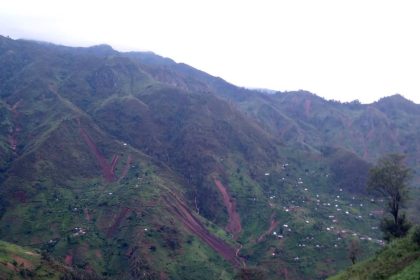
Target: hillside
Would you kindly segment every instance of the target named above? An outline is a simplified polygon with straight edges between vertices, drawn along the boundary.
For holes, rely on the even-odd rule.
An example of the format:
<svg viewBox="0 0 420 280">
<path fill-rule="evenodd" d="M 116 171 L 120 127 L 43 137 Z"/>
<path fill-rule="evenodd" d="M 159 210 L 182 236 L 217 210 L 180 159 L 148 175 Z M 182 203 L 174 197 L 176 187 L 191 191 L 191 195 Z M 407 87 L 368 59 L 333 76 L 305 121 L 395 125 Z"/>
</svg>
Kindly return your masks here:
<svg viewBox="0 0 420 280">
<path fill-rule="evenodd" d="M 9 279 L 13 280 L 28 279 L 40 279 L 38 280 L 47 279 L 61 279 L 70 280 L 75 279 L 98 280 L 102 278 L 93 273 L 75 269 L 64 265 L 48 257 L 30 249 L 21 247 L 16 245 L 1 241 L 0 242 L 0 279 Z"/>
<path fill-rule="evenodd" d="M 354 237 L 359 238 L 364 249 L 362 258 L 370 256 L 383 245 L 378 227 L 383 202 L 364 191 L 368 168 L 379 155 L 393 151 L 417 153 L 418 105 L 396 97 L 370 105 L 348 104 L 327 101 L 306 92 L 269 94 L 240 88 L 188 66 L 150 53 L 120 53 L 105 45 L 81 49 L 0 37 L 0 239 L 38 250 L 72 268 L 97 274 L 109 279 L 231 279 L 253 270 L 269 279 L 323 279 L 349 265 L 347 243 Z M 410 165 L 416 169 L 417 158 L 410 156 Z"/>
<path fill-rule="evenodd" d="M 420 271 L 420 246 L 418 242 L 413 240 L 414 232 L 411 232 L 406 238 L 394 241 L 383 249 L 373 258 L 357 264 L 349 268 L 336 276 L 329 278 L 331 280 L 338 280 L 343 279 L 347 280 L 354 279 L 390 279 L 394 280 L 401 279 L 407 280 L 412 279 L 419 279 Z M 417 240 L 419 237 L 419 231 L 417 231 Z"/>
</svg>

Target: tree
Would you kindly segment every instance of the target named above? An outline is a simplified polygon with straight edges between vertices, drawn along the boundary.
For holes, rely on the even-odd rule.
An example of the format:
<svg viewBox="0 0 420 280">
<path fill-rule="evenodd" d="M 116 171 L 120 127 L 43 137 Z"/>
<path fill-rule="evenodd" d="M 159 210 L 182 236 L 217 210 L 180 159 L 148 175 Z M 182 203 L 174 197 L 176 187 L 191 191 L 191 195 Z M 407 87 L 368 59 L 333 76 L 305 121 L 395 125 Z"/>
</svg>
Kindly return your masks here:
<svg viewBox="0 0 420 280">
<path fill-rule="evenodd" d="M 380 159 L 377 164 L 369 172 L 368 185 L 368 189 L 375 191 L 384 196 L 387 202 L 387 207 L 386 211 L 391 215 L 393 219 L 384 218 L 381 224 L 381 228 L 385 235 L 385 239 L 389 241 L 391 239 L 395 237 L 401 237 L 407 234 L 410 227 L 405 215 L 401 213 L 401 209 L 408 197 L 408 183 L 411 178 L 411 171 L 404 163 L 404 156 L 397 154 L 390 154 Z"/>
<path fill-rule="evenodd" d="M 361 249 L 359 241 L 356 239 L 352 239 L 348 247 L 348 251 L 350 260 L 351 260 L 353 265 L 355 264 L 357 259 L 361 252 Z"/>
</svg>

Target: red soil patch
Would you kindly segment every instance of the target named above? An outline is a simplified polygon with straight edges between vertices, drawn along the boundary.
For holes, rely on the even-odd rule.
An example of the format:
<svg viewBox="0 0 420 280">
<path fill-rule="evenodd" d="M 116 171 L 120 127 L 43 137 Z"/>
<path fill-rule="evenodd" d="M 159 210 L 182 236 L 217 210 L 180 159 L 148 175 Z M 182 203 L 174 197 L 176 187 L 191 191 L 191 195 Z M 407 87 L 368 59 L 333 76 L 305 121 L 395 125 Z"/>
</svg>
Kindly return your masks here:
<svg viewBox="0 0 420 280">
<path fill-rule="evenodd" d="M 64 260 L 64 261 L 67 266 L 72 266 L 73 262 L 73 255 L 69 254 L 68 256 L 67 254 Z"/>
<path fill-rule="evenodd" d="M 284 268 L 283 271 L 284 279 L 287 280 L 288 278 L 288 272 L 287 268 Z"/>
<path fill-rule="evenodd" d="M 109 238 L 113 236 L 117 230 L 121 223 L 127 216 L 131 210 L 130 208 L 124 207 L 120 212 L 114 221 L 113 225 L 108 229 L 107 233 L 107 237 Z"/>
<path fill-rule="evenodd" d="M 95 256 L 98 258 L 102 258 L 102 254 L 100 250 L 95 250 Z"/>
<path fill-rule="evenodd" d="M 115 179 L 114 168 L 116 164 L 118 157 L 114 156 L 114 157 L 111 164 L 109 164 L 106 158 L 101 154 L 93 140 L 83 128 L 80 128 L 80 133 L 86 144 L 87 144 L 91 151 L 95 156 L 101 168 L 104 177 L 107 182 L 113 182 Z"/>
<path fill-rule="evenodd" d="M 384 215 L 384 211 L 382 210 L 374 210 L 370 212 L 374 215 L 380 216 Z"/>
<path fill-rule="evenodd" d="M 12 263 L 7 262 L 6 264 L 5 262 L 6 267 L 10 270 L 15 271 L 17 271 L 16 265 L 15 267 Z M 1 262 L 0 263 L 4 264 L 5 263 Z"/>
<path fill-rule="evenodd" d="M 13 259 L 17 262 L 18 266 L 23 266 L 25 268 L 29 269 L 33 269 L 34 266 L 32 262 L 28 260 L 18 256 L 13 256 Z"/>
<path fill-rule="evenodd" d="M 160 271 L 159 279 L 162 280 L 166 280 L 170 278 L 165 274 L 167 273 L 161 272 Z"/>
<path fill-rule="evenodd" d="M 227 231 L 233 234 L 234 237 L 236 238 L 239 233 L 240 233 L 242 229 L 240 221 L 240 217 L 236 210 L 236 205 L 235 201 L 231 198 L 225 187 L 219 180 L 215 179 L 214 178 L 214 182 L 220 193 L 221 193 L 224 204 L 227 209 L 229 218 L 228 221 L 226 228 Z"/>
<path fill-rule="evenodd" d="M 85 219 L 90 222 L 91 220 L 91 216 L 88 209 L 86 208 L 85 207 L 83 211 L 84 213 Z"/>
<path fill-rule="evenodd" d="M 278 225 L 278 221 L 275 221 L 274 219 L 274 215 L 272 215 L 270 219 L 271 221 L 270 220 L 270 225 L 269 229 L 260 236 L 257 240 L 257 242 L 261 242 L 266 236 L 271 234 L 273 231 Z"/>
<path fill-rule="evenodd" d="M 197 236 L 231 264 L 236 267 L 240 267 L 244 265 L 243 260 L 236 255 L 236 250 L 228 244 L 219 238 L 211 234 L 202 224 L 190 211 L 188 208 L 181 200 L 174 196 L 170 197 L 164 197 L 166 203 L 169 207 L 169 210 L 183 223 L 185 227 Z"/>
<path fill-rule="evenodd" d="M 111 171 L 114 175 L 115 173 L 115 168 L 119 158 L 118 155 L 114 155 L 112 160 L 111 163 Z"/>
</svg>

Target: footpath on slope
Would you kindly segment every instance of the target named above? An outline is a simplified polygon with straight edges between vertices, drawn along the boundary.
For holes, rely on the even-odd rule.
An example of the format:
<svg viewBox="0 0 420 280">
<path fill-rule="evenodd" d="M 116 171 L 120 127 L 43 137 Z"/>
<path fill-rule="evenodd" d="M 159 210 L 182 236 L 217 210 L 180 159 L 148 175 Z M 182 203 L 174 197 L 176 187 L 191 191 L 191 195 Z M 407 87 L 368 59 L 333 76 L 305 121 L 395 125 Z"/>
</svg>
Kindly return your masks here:
<svg viewBox="0 0 420 280">
<path fill-rule="evenodd" d="M 228 219 L 228 223 L 226 227 L 226 230 L 231 233 L 234 237 L 236 239 L 242 230 L 240 219 L 240 217 L 237 211 L 236 210 L 236 205 L 235 201 L 231 198 L 226 188 L 221 182 L 220 180 L 214 178 L 214 182 L 217 188 L 221 194 L 222 196 L 223 202 L 227 210 L 229 218 Z"/>
<path fill-rule="evenodd" d="M 239 268 L 245 266 L 244 262 L 241 258 L 237 256 L 237 250 L 231 246 L 221 239 L 211 234 L 199 220 L 193 215 L 189 209 L 179 198 L 172 194 L 171 197 L 164 197 L 166 203 L 169 207 L 169 209 L 182 223 L 185 227 L 197 236 L 214 250 L 226 260 L 230 263 L 235 267 Z"/>
<path fill-rule="evenodd" d="M 100 152 L 95 143 L 91 137 L 84 128 L 80 127 L 80 120 L 78 120 L 80 134 L 86 144 L 94 155 L 101 169 L 104 178 L 106 182 L 110 183 L 116 181 L 118 178 L 118 181 L 122 180 L 127 174 L 131 164 L 132 160 L 131 154 L 130 156 L 129 154 L 125 165 L 119 178 L 115 173 L 115 169 L 117 164 L 119 160 L 119 155 L 114 155 L 110 164 L 104 155 Z"/>
<path fill-rule="evenodd" d="M 274 219 L 274 213 L 273 213 L 270 218 L 270 225 L 268 230 L 262 234 L 261 234 L 257 240 L 257 244 L 258 243 L 262 241 L 263 241 L 266 236 L 271 234 L 278 225 L 280 223 Z"/>
</svg>

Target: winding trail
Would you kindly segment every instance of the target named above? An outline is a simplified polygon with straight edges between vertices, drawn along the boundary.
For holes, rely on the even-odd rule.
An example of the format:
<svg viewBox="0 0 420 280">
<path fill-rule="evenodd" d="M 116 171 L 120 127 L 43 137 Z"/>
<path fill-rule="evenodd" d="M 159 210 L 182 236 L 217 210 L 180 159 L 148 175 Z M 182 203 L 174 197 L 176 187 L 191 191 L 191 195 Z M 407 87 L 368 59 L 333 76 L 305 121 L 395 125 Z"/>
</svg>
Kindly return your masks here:
<svg viewBox="0 0 420 280">
<path fill-rule="evenodd" d="M 118 159 L 119 159 L 118 155 L 114 155 L 112 160 L 111 163 L 111 171 L 115 176 L 115 169 L 117 162 L 118 164 Z"/>
<path fill-rule="evenodd" d="M 114 220 L 113 224 L 108 229 L 107 234 L 106 234 L 109 239 L 111 237 L 115 234 L 123 220 L 127 217 L 131 210 L 130 208 L 126 207 L 124 207 L 119 213 L 115 219 Z"/>
<path fill-rule="evenodd" d="M 226 230 L 231 233 L 232 233 L 235 239 L 237 238 L 239 234 L 242 230 L 241 224 L 240 217 L 237 211 L 236 210 L 236 204 L 234 200 L 230 196 L 226 188 L 221 182 L 220 180 L 214 178 L 214 182 L 216 186 L 220 193 L 221 193 L 224 204 L 227 209 L 228 215 L 229 216 L 228 223 L 226 227 Z"/>
<path fill-rule="evenodd" d="M 116 179 L 113 168 L 115 165 L 118 158 L 117 156 L 114 156 L 113 160 L 111 164 L 109 164 L 106 158 L 101 154 L 96 145 L 84 128 L 78 128 L 80 129 L 80 133 L 86 144 L 87 144 L 91 151 L 95 156 L 99 165 L 100 165 L 102 172 L 104 177 L 107 182 L 112 182 Z"/>
<path fill-rule="evenodd" d="M 271 216 L 270 221 L 270 225 L 268 230 L 262 234 L 261 235 L 257 240 L 257 244 L 258 243 L 262 241 L 263 241 L 266 236 L 271 234 L 276 227 L 278 226 L 279 222 L 274 219 L 274 212 Z"/>
<path fill-rule="evenodd" d="M 244 266 L 244 261 L 237 255 L 238 251 L 234 248 L 221 239 L 217 237 L 210 233 L 200 221 L 191 213 L 189 209 L 179 198 L 172 194 L 171 197 L 165 196 L 164 199 L 168 207 L 170 212 L 174 214 L 182 223 L 186 228 L 198 237 L 207 244 L 227 261 L 235 267 L 239 268 Z"/>
</svg>

